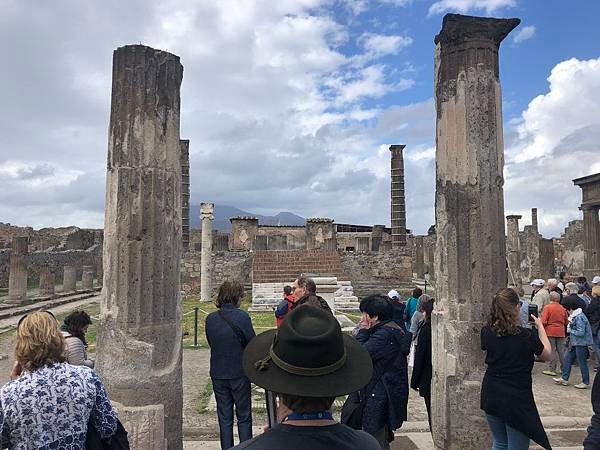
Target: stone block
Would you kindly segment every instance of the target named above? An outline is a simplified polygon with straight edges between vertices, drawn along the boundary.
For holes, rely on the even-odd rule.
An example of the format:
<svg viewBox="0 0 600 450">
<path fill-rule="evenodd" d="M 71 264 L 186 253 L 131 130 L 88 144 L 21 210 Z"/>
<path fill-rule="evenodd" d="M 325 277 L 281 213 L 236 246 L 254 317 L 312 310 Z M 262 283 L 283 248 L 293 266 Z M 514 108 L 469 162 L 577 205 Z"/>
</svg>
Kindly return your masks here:
<svg viewBox="0 0 600 450">
<path fill-rule="evenodd" d="M 164 409 L 163 405 L 151 405 L 139 407 L 127 407 L 117 402 L 113 402 L 113 406 L 116 410 L 125 430 L 128 432 L 128 438 L 131 450 L 166 450 L 167 447 L 165 438 L 164 425 Z"/>
</svg>

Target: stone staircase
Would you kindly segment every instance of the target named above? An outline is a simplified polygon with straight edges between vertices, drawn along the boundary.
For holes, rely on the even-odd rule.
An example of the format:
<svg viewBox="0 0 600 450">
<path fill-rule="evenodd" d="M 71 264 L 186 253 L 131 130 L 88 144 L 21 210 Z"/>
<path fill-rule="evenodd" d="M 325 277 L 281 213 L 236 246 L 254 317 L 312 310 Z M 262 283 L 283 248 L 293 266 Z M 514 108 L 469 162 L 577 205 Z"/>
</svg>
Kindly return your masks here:
<svg viewBox="0 0 600 450">
<path fill-rule="evenodd" d="M 283 251 L 255 251 L 252 260 L 252 283 L 290 283 L 302 274 L 311 273 L 336 277 L 340 279 L 348 279 L 343 273 L 341 265 L 340 257 L 337 251 L 317 250 L 287 250 Z"/>
</svg>

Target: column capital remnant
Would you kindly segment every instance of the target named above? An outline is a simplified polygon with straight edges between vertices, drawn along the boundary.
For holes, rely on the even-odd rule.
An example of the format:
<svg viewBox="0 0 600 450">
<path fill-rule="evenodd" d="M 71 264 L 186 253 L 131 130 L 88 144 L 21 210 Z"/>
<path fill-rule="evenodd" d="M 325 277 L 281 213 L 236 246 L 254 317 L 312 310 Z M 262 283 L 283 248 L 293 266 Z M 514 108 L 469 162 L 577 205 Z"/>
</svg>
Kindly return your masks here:
<svg viewBox="0 0 600 450">
<path fill-rule="evenodd" d="M 406 146 L 407 145 L 401 144 L 399 145 L 390 145 L 389 149 L 392 153 L 392 156 L 401 156 L 403 155 L 403 151 Z"/>
<path fill-rule="evenodd" d="M 200 206 L 200 213 L 201 219 L 205 219 L 212 220 L 214 219 L 214 203 L 201 203 Z"/>
<path fill-rule="evenodd" d="M 522 219 L 522 215 L 507 215 L 506 218 L 508 220 L 518 220 Z"/>
<path fill-rule="evenodd" d="M 504 19 L 470 16 L 458 14 L 446 14 L 443 20 L 442 28 L 439 34 L 436 35 L 434 40 L 435 44 L 450 45 L 455 45 L 466 44 L 472 41 L 488 41 L 498 46 L 514 28 L 520 24 L 521 20 L 517 18 Z"/>
</svg>

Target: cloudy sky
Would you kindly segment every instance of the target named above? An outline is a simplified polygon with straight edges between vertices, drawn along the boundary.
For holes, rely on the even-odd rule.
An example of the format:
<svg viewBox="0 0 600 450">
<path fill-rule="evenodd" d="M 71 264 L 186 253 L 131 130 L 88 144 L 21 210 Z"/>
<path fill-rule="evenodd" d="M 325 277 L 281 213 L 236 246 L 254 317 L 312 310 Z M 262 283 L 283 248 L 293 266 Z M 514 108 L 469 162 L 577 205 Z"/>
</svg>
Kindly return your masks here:
<svg viewBox="0 0 600 450">
<path fill-rule="evenodd" d="M 102 227 L 111 77 L 112 50 L 126 44 L 141 43 L 178 54 L 185 68 L 182 89 L 181 137 L 191 139 L 192 202 L 211 201 L 265 214 L 286 210 L 305 216 L 330 216 L 343 223 L 389 223 L 389 144 L 406 143 L 405 164 L 409 228 L 423 234 L 434 220 L 434 162 L 433 39 L 446 12 L 521 18 L 523 23 L 502 43 L 501 55 L 506 161 L 505 214 L 523 214 L 523 225 L 530 222 L 529 208 L 538 206 L 541 232 L 546 236 L 558 235 L 570 219 L 579 218 L 580 191 L 571 180 L 600 170 L 600 30 L 595 22 L 600 15 L 600 2 L 593 0 L 568 1 L 482 0 L 137 0 L 55 1 L 0 0 L 0 50 L 3 56 L 0 79 L 0 221 L 36 227 L 70 225 Z"/>
</svg>

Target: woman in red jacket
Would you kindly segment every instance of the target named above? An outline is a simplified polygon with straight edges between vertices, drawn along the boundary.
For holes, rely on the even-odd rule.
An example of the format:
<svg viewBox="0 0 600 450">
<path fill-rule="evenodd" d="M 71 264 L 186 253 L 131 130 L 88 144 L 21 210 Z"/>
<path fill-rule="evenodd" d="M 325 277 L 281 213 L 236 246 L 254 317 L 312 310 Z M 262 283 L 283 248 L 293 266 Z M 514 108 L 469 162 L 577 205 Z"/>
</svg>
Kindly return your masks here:
<svg viewBox="0 0 600 450">
<path fill-rule="evenodd" d="M 557 361 L 560 361 L 560 369 L 562 373 L 563 359 L 565 351 L 565 345 L 566 329 L 568 321 L 568 314 L 566 310 L 560 303 L 560 295 L 556 292 L 550 292 L 550 298 L 551 302 L 542 310 L 541 320 L 551 345 L 552 352 L 550 361 L 548 365 L 548 370 L 543 371 L 543 374 L 556 377 Z"/>
</svg>

